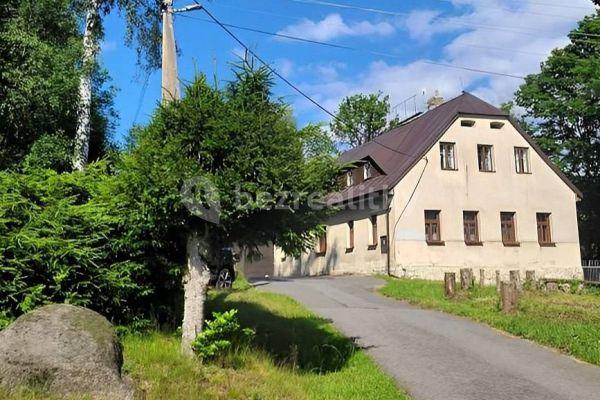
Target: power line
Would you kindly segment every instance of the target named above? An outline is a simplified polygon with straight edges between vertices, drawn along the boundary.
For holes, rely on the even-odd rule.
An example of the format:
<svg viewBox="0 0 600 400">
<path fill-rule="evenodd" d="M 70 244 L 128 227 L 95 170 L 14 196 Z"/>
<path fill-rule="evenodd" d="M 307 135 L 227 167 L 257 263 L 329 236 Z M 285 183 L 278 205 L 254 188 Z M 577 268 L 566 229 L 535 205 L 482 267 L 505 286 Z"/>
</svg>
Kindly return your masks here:
<svg viewBox="0 0 600 400">
<path fill-rule="evenodd" d="M 500 10 L 504 11 L 513 12 L 517 11 L 522 14 L 527 14 L 534 15 L 551 17 L 569 20 L 572 20 L 572 17 L 567 16 L 563 15 L 543 13 L 537 12 L 535 11 L 517 10 L 501 7 L 497 7 L 486 5 L 482 5 L 486 3 L 475 2 L 477 3 L 465 4 L 462 5 L 469 5 L 480 8 L 484 8 L 496 10 Z M 592 12 L 594 10 L 586 7 L 567 7 L 565 8 L 574 9 L 579 8 L 584 9 L 588 9 Z M 441 2 L 454 4 L 454 0 L 435 0 Z"/>
<path fill-rule="evenodd" d="M 357 6 L 346 4 L 320 0 L 289 0 L 287 1 L 310 5 L 318 5 L 337 8 L 354 10 L 374 13 L 382 15 L 395 16 L 409 16 L 412 14 L 405 12 L 400 12 L 374 8 Z M 529 36 L 538 36 L 541 34 L 548 34 L 549 32 L 534 30 L 524 30 L 517 27 L 509 27 L 490 25 L 480 25 L 446 19 L 446 23 L 468 27 L 472 27 L 480 29 L 489 30 L 501 31 Z M 600 37 L 600 34 L 573 33 L 583 36 Z"/>
<path fill-rule="evenodd" d="M 387 53 L 363 49 L 331 43 L 318 41 L 289 35 L 266 31 L 248 27 L 225 23 L 217 22 L 216 23 L 225 27 L 253 32 L 276 37 L 280 37 L 292 40 L 319 45 L 346 50 L 366 53 L 389 58 L 402 59 L 402 56 Z M 494 75 L 519 79 L 525 79 L 525 76 L 486 70 L 477 68 L 425 60 L 419 60 L 416 62 L 427 64 L 479 73 Z M 180 15 L 183 17 L 208 22 L 214 22 L 209 20 L 184 15 Z"/>
<path fill-rule="evenodd" d="M 338 117 L 323 106 L 299 88 L 286 78 L 277 72 L 271 65 L 267 63 L 255 52 L 251 49 L 229 29 L 208 11 L 207 7 L 202 7 L 205 13 L 230 36 L 250 54 L 274 74 L 294 90 L 302 96 L 334 119 L 343 123 Z M 375 138 L 374 142 L 399 154 L 414 158 L 419 158 L 412 155 L 390 147 L 379 142 Z"/>
<path fill-rule="evenodd" d="M 307 18 L 297 17 L 266 11 L 228 5 L 220 4 L 215 4 L 216 6 L 226 8 L 233 9 L 250 13 L 273 16 L 290 20 L 301 21 L 305 21 Z M 539 56 L 547 56 L 543 53 L 532 52 L 498 47 L 477 45 L 465 43 L 453 43 L 452 46 L 461 47 L 466 47 L 481 48 L 489 50 L 495 50 L 510 53 L 518 53 Z M 283 37 L 287 37 L 287 34 L 269 32 L 269 34 L 277 35 Z M 318 22 L 321 24 L 332 25 L 324 20 Z M 213 21 L 205 20 L 209 23 Z M 301 41 L 307 41 L 311 39 L 303 40 Z M 262 33 L 261 31 L 256 33 Z M 293 40 L 297 40 L 295 37 Z M 439 0 L 444 1 L 446 0 Z"/>
</svg>

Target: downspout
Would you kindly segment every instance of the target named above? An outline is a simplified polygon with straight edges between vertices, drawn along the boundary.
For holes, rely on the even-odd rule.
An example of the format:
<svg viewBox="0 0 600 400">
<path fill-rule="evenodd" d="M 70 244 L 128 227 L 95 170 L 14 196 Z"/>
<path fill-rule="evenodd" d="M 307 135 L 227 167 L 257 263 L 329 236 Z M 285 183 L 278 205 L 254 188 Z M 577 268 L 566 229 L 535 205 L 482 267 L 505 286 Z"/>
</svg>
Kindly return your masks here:
<svg viewBox="0 0 600 400">
<path fill-rule="evenodd" d="M 408 200 L 399 216 L 395 222 L 393 227 L 393 231 L 392 235 L 388 239 L 389 242 L 388 247 L 388 275 L 392 277 L 399 278 L 391 273 L 391 269 L 390 262 L 391 258 L 390 253 L 392 248 L 391 244 L 394 243 L 394 263 L 396 262 L 395 255 L 395 234 L 397 226 L 409 205 L 414 196 L 419 185 L 423 177 L 424 173 L 429 161 L 426 156 L 421 159 L 425 161 L 425 164 L 422 171 Z M 389 213 L 391 209 L 391 202 L 388 211 L 388 220 L 389 218 Z M 388 234 L 389 236 L 389 229 Z"/>
<path fill-rule="evenodd" d="M 391 257 L 390 232 L 390 219 L 391 205 L 391 201 L 387 208 L 386 217 L 386 233 L 388 242 L 387 245 L 386 259 L 387 265 L 387 275 L 392 277 L 391 272 Z"/>
</svg>

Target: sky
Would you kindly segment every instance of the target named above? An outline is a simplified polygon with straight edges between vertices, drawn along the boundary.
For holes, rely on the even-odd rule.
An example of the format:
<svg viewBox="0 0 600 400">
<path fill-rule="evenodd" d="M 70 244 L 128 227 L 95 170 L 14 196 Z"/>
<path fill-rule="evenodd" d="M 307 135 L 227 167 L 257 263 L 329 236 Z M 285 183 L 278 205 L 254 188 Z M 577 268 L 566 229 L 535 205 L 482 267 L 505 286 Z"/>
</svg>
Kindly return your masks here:
<svg viewBox="0 0 600 400">
<path fill-rule="evenodd" d="M 343 49 L 231 28 L 236 35 L 282 75 L 329 111 L 335 113 L 340 100 L 352 94 L 379 92 L 388 95 L 396 113 L 402 118 L 425 109 L 426 100 L 437 92 L 447 100 L 466 90 L 495 105 L 512 99 L 514 92 L 523 81 L 519 78 L 539 71 L 541 62 L 556 48 L 568 43 L 567 34 L 583 16 L 595 12 L 591 0 L 284 0 L 209 0 L 201 3 L 221 22 L 254 29 L 347 47 Z M 101 47 L 101 62 L 108 71 L 117 90 L 115 105 L 119 117 L 114 135 L 116 141 L 122 143 L 133 125 L 148 122 L 160 99 L 160 70 L 147 75 L 137 65 L 135 51 L 124 45 L 125 23 L 117 11 L 105 18 L 105 37 Z M 222 85 L 232 78 L 231 66 L 243 53 L 243 48 L 215 24 L 207 22 L 207 15 L 202 11 L 195 11 L 176 16 L 174 21 L 177 46 L 179 75 L 182 87 L 201 72 Z M 274 94 L 291 104 L 299 126 L 312 122 L 327 122 L 332 118 L 279 79 L 275 81 Z M 175 8 L 193 4 L 192 0 L 175 0 Z"/>
</svg>

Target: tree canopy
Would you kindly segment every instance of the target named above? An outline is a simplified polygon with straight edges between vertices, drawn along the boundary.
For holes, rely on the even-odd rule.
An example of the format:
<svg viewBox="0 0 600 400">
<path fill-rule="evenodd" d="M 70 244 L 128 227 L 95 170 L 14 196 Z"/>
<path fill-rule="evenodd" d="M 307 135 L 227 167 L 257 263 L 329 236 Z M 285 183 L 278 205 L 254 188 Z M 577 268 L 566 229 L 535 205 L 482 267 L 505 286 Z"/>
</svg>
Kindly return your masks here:
<svg viewBox="0 0 600 400">
<path fill-rule="evenodd" d="M 70 138 L 74 138 L 77 116 L 79 74 L 78 67 L 81 55 L 81 36 L 78 30 L 77 15 L 70 7 L 70 2 L 66 0 L 9 0 L 0 5 L 0 169 L 11 167 L 21 162 L 34 142 L 44 135 L 61 135 Z M 91 159 L 96 159 L 105 153 L 105 149 L 111 129 L 111 119 L 114 115 L 112 108 L 112 89 L 104 89 L 108 76 L 99 69 L 95 67 L 93 80 Z"/>
<path fill-rule="evenodd" d="M 138 192 L 137 199 L 143 205 L 141 209 L 153 210 L 165 224 L 191 228 L 197 227 L 206 228 L 215 248 L 235 243 L 248 249 L 255 249 L 261 245 L 273 243 L 294 254 L 314 245 L 314 240 L 319 231 L 319 224 L 326 211 L 319 207 L 310 207 L 311 198 L 316 204 L 335 185 L 338 169 L 333 157 L 324 153 L 305 158 L 303 137 L 289 117 L 289 106 L 271 97 L 272 79 L 266 68 L 254 68 L 246 61 L 235 69 L 235 79 L 223 88 L 211 87 L 202 75 L 186 88 L 184 98 L 161 107 L 154 116 L 149 126 L 134 132 L 131 154 L 125 157 L 124 176 L 125 187 Z M 218 203 L 219 219 L 218 224 L 207 222 L 207 215 L 190 212 L 181 201 L 180 191 L 186 182 L 204 187 L 194 187 L 196 197 L 193 201 Z M 208 198 L 208 192 L 215 194 L 215 198 Z"/>
<path fill-rule="evenodd" d="M 593 15 L 586 16 L 569 35 L 571 41 L 566 47 L 554 50 L 546 61 L 541 64 L 541 73 L 529 75 L 516 93 L 516 104 L 524 108 L 527 117 L 533 121 L 536 139 L 542 148 L 574 182 L 583 191 L 584 197 L 579 206 L 580 235 L 584 258 L 600 258 L 600 39 L 592 37 L 600 35 L 600 10 Z M 592 35 L 585 38 L 582 34 Z"/>
<path fill-rule="evenodd" d="M 336 117 L 331 123 L 331 130 L 339 140 L 353 147 L 357 147 L 371 140 L 397 125 L 399 121 L 395 118 L 388 122 L 388 117 L 390 110 L 389 96 L 384 96 L 380 92 L 371 94 L 358 94 L 347 97 L 341 102 Z"/>
</svg>

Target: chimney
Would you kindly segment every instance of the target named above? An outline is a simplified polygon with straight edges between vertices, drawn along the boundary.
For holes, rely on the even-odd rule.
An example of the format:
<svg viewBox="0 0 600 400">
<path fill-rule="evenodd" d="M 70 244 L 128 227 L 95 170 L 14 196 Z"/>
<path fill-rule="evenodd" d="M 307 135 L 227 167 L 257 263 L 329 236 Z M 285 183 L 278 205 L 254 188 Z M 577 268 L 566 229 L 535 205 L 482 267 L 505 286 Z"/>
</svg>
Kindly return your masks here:
<svg viewBox="0 0 600 400">
<path fill-rule="evenodd" d="M 444 101 L 443 97 L 439 95 L 439 91 L 437 90 L 436 89 L 434 96 L 430 98 L 427 100 L 427 104 L 428 110 L 431 110 L 444 103 Z"/>
</svg>

